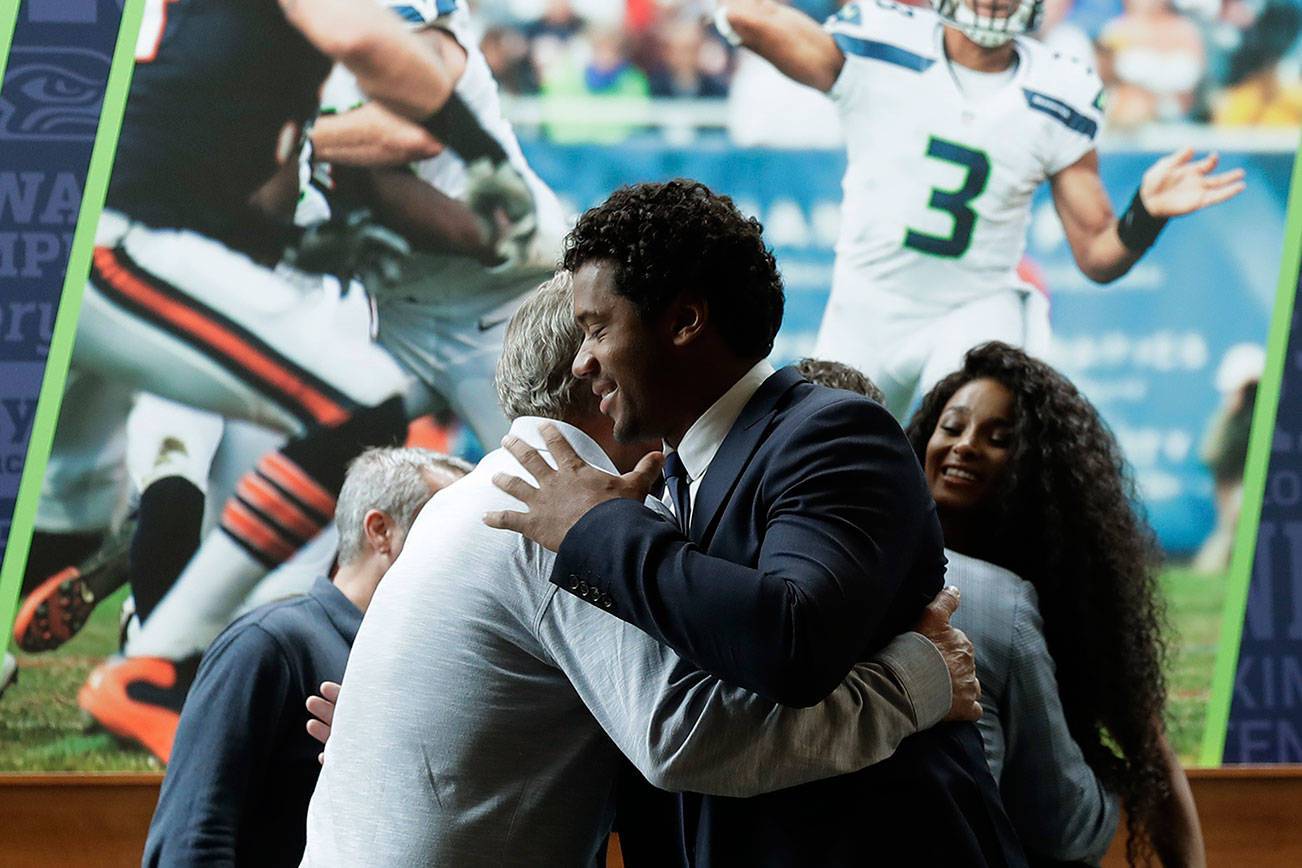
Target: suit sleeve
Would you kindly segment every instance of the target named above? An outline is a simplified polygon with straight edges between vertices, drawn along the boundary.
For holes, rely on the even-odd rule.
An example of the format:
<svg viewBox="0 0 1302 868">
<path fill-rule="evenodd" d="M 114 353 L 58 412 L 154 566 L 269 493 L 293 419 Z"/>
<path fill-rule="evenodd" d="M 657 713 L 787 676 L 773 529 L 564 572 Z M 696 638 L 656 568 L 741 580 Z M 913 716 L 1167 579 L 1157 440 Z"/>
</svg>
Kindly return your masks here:
<svg viewBox="0 0 1302 868">
<path fill-rule="evenodd" d="M 1069 731 L 1058 690 L 1054 664 L 1043 635 L 1043 624 L 1032 587 L 1024 582 L 1015 613 L 1005 706 L 1001 714 L 1006 735 L 1005 752 L 1000 788 L 1007 810 L 1028 851 L 1058 860 L 1097 863 L 1107 851 L 1119 824 L 1119 810 L 1116 797 L 1106 791 L 1091 769 Z"/>
<path fill-rule="evenodd" d="M 143 863 L 146 867 L 179 865 L 234 865 L 245 801 L 261 790 L 264 773 L 280 727 L 286 696 L 291 693 L 292 673 L 276 641 L 257 625 L 245 625 L 220 637 L 205 655 L 182 712 L 159 800 L 148 834 Z"/>
<path fill-rule="evenodd" d="M 643 632 L 567 594 L 554 592 L 536 624 L 536 636 L 608 736 L 649 782 L 664 790 L 747 797 L 861 769 L 889 757 L 904 738 L 939 721 L 949 709 L 949 673 L 936 647 L 917 633 L 900 635 L 868 662 L 857 664 L 832 694 L 814 707 L 798 709 L 780 706 L 693 668 Z"/>
<path fill-rule="evenodd" d="M 806 706 L 818 702 L 838 685 L 854 663 L 903 629 L 939 589 L 943 563 L 933 505 L 912 451 L 899 428 L 883 409 L 868 401 L 853 400 L 821 405 L 780 442 L 764 443 L 751 461 L 767 461 L 753 504 L 735 494 L 723 509 L 744 514 L 760 551 L 753 566 L 707 555 L 670 523 L 631 499 L 610 501 L 594 508 L 573 527 L 560 548 L 551 581 L 597 600 L 616 615 L 642 629 L 703 670 L 783 705 Z M 930 533 L 936 566 L 925 582 L 907 580 Z"/>
</svg>

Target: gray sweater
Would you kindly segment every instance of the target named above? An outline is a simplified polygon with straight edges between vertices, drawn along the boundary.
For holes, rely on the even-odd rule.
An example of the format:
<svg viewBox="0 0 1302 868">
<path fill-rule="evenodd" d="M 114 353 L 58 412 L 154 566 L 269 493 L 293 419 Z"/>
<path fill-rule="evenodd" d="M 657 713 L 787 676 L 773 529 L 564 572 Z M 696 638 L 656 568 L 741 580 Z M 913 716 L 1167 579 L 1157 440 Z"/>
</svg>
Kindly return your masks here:
<svg viewBox="0 0 1302 868">
<path fill-rule="evenodd" d="M 947 582 L 961 589 L 961 603 L 951 622 L 967 634 L 975 647 L 983 716 L 978 723 L 990 767 L 1011 820 L 1029 854 L 1066 861 L 1100 862 L 1115 835 L 1119 818 L 1118 800 L 1098 781 L 1069 732 L 1058 691 L 1054 663 L 1047 648 L 1035 589 L 1030 583 L 997 566 L 947 549 Z"/>
</svg>

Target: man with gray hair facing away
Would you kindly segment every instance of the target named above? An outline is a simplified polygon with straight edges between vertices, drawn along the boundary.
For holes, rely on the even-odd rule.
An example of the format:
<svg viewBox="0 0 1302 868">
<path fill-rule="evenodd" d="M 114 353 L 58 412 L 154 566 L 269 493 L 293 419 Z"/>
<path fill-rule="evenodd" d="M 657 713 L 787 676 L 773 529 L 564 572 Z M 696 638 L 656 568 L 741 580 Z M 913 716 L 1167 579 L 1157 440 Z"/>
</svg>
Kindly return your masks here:
<svg viewBox="0 0 1302 868">
<path fill-rule="evenodd" d="M 309 810 L 304 866 L 580 866 L 597 864 L 610 830 L 621 752 L 652 785 L 743 797 L 861 768 L 889 756 L 905 737 L 950 715 L 969 715 L 977 692 L 967 640 L 947 625 L 955 596 L 928 612 L 928 638 L 913 632 L 898 637 L 869 662 L 857 665 L 826 701 L 807 709 L 784 708 L 694 669 L 641 631 L 601 610 L 607 601 L 575 578 L 575 596 L 548 583 L 555 555 L 519 534 L 488 528 L 481 516 L 515 503 L 492 483 L 503 474 L 525 472 L 506 449 L 488 454 L 469 476 L 431 502 L 416 520 L 404 553 L 386 577 L 359 631 L 333 717 L 323 770 Z M 583 335 L 573 319 L 570 277 L 563 271 L 526 301 L 509 324 L 496 382 L 514 436 L 543 449 L 540 427 L 549 419 L 584 460 L 610 473 L 655 463 L 645 453 L 659 444 L 618 444 L 591 390 L 569 372 Z M 651 861 L 644 853 L 640 864 L 672 865 L 681 852 Z"/>
<path fill-rule="evenodd" d="M 338 499 L 335 520 L 339 533 L 338 567 L 332 581 L 321 576 L 308 593 L 264 605 L 233 622 L 207 650 L 183 709 L 144 855 L 145 867 L 197 864 L 297 865 L 303 852 L 306 809 L 319 772 L 317 743 L 306 733 L 304 704 L 322 682 L 341 679 L 353 639 L 380 579 L 402 549 L 413 519 L 430 496 L 471 470 L 465 462 L 424 449 L 378 448 L 361 453 L 350 465 Z"/>
</svg>

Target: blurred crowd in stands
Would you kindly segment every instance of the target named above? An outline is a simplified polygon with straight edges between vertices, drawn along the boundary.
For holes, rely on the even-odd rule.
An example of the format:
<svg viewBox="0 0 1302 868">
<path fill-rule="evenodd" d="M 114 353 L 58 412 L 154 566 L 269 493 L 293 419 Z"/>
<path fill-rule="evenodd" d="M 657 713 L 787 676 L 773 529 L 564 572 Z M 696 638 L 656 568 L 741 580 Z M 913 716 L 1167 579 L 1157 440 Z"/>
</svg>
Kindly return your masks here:
<svg viewBox="0 0 1302 868">
<path fill-rule="evenodd" d="M 619 102 L 627 109 L 614 115 L 635 118 L 637 108 L 656 98 L 688 98 L 726 101 L 729 133 L 740 144 L 781 144 L 794 133 L 804 143 L 834 142 L 837 135 L 832 112 L 748 52 L 732 49 L 709 25 L 710 0 L 472 0 L 482 28 L 482 49 L 505 93 L 543 97 L 542 105 L 558 107 L 554 121 L 543 123 L 548 137 L 560 141 L 619 141 L 639 128 L 635 121 L 602 121 Z M 1302 0 L 1046 0 L 1039 37 L 1066 53 L 1093 61 L 1106 83 L 1109 128 L 1123 133 L 1154 124 L 1188 122 L 1238 127 L 1288 127 L 1302 123 Z M 791 0 L 792 4 L 819 20 L 836 12 L 841 0 Z M 790 103 L 778 118 L 774 105 Z M 593 115 L 593 100 L 600 100 L 600 115 Z"/>
</svg>

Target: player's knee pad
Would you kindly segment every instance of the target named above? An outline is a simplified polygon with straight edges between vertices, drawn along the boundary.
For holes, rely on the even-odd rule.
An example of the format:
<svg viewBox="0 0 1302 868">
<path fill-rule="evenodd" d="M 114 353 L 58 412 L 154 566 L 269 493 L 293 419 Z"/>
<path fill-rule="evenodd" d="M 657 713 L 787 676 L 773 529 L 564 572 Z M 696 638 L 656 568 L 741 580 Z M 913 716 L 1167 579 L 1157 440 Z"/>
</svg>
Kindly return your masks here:
<svg viewBox="0 0 1302 868">
<path fill-rule="evenodd" d="M 380 404 L 360 411 L 338 426 L 315 429 L 263 457 L 255 468 L 240 479 L 234 496 L 227 502 L 220 521 L 223 531 L 263 564 L 271 568 L 285 562 L 332 519 L 337 496 L 349 461 L 368 447 L 400 444 L 406 430 L 406 416 L 400 396 Z"/>
</svg>

